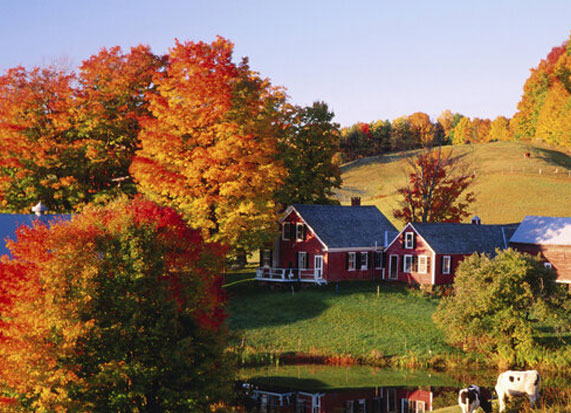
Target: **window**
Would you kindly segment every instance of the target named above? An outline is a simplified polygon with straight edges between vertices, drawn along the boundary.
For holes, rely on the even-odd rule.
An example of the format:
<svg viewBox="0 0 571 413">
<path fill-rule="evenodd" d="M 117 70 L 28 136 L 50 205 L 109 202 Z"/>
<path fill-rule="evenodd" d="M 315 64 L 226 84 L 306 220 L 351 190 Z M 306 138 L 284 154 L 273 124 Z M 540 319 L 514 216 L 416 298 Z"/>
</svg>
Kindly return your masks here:
<svg viewBox="0 0 571 413">
<path fill-rule="evenodd" d="M 303 252 L 298 252 L 298 268 L 301 269 L 307 269 L 308 267 L 308 254 L 309 253 L 301 251 Z"/>
<path fill-rule="evenodd" d="M 403 272 L 407 273 L 411 273 L 412 272 L 413 256 L 411 255 L 404 255 L 403 258 Z"/>
<path fill-rule="evenodd" d="M 418 257 L 418 272 L 423 274 L 427 273 L 427 261 L 428 263 L 427 256 L 425 256 L 423 255 Z"/>
<path fill-rule="evenodd" d="M 348 270 L 353 271 L 356 269 L 356 253 L 354 252 L 351 252 L 347 253 L 347 268 Z"/>
<path fill-rule="evenodd" d="M 289 241 L 291 238 L 291 225 L 289 222 L 286 222 L 282 223 L 282 240 L 287 241 Z"/>
<path fill-rule="evenodd" d="M 303 241 L 305 238 L 305 227 L 303 223 L 297 223 L 296 226 L 296 241 Z"/>
<path fill-rule="evenodd" d="M 374 254 L 374 267 L 375 269 L 379 269 L 383 268 L 383 252 L 381 251 L 375 251 Z"/>
<path fill-rule="evenodd" d="M 451 257 L 449 256 L 443 256 L 442 259 L 442 273 L 445 274 L 450 274 L 451 270 Z"/>
<path fill-rule="evenodd" d="M 271 251 L 268 249 L 264 249 L 262 252 L 262 261 L 263 267 L 271 267 Z"/>
<path fill-rule="evenodd" d="M 365 270 L 368 269 L 368 252 L 361 252 L 360 268 L 361 270 Z"/>
<path fill-rule="evenodd" d="M 406 399 L 402 399 L 402 412 L 405 413 L 424 413 L 425 411 L 425 402 L 422 401 Z"/>
<path fill-rule="evenodd" d="M 549 262 L 544 262 L 544 267 L 550 269 L 552 268 L 552 264 Z"/>
<path fill-rule="evenodd" d="M 405 243 L 404 248 L 409 249 L 413 249 L 414 247 L 414 233 L 412 232 L 407 232 L 403 235 L 405 235 Z"/>
</svg>

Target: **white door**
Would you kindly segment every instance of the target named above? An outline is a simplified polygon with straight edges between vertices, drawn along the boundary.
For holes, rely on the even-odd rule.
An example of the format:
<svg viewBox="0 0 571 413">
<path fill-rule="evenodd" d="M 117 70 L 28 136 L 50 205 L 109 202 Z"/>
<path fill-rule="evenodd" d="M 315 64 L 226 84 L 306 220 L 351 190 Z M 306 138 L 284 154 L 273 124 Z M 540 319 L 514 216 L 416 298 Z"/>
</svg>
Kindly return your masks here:
<svg viewBox="0 0 571 413">
<path fill-rule="evenodd" d="M 315 275 L 316 279 L 321 279 L 323 276 L 323 256 L 321 255 L 315 255 L 314 260 L 314 267 Z"/>
</svg>

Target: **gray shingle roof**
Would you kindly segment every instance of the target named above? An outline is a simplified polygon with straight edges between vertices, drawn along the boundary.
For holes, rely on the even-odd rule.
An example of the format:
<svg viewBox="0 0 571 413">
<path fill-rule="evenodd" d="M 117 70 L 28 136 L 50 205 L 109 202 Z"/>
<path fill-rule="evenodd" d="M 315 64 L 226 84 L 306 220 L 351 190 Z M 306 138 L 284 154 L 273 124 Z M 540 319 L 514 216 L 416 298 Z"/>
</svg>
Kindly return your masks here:
<svg viewBox="0 0 571 413">
<path fill-rule="evenodd" d="M 509 240 L 517 228 L 518 224 L 493 225 L 482 225 L 455 223 L 414 223 L 413 226 L 418 232 L 428 243 L 435 252 L 441 254 L 471 254 L 475 252 L 493 254 L 496 248 L 505 249 Z"/>
<path fill-rule="evenodd" d="M 65 220 L 69 220 L 71 216 L 66 214 L 50 215 L 45 215 L 37 216 L 33 214 L 0 214 L 0 256 L 3 255 L 9 254 L 9 251 L 6 246 L 7 239 L 15 241 L 16 239 L 16 229 L 22 225 L 26 225 L 32 227 L 34 222 L 39 221 L 43 222 L 45 224 L 56 222 L 61 219 Z"/>
<path fill-rule="evenodd" d="M 329 248 L 374 247 L 376 242 L 379 247 L 385 246 L 385 240 L 391 241 L 398 233 L 396 229 L 380 211 L 376 206 L 350 206 L 328 205 L 312 205 L 294 204 L 293 207 L 326 245 Z"/>
<path fill-rule="evenodd" d="M 571 217 L 557 217 L 535 216 L 526 216 L 513 235 L 510 242 L 519 243 L 543 245 L 571 245 Z"/>
</svg>

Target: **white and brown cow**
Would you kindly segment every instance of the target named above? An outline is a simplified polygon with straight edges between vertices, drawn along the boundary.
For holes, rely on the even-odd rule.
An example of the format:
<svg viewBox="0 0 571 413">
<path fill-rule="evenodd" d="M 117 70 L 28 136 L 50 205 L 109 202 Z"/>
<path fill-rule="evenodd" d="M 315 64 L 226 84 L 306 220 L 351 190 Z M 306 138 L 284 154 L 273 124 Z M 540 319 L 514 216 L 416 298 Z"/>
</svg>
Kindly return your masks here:
<svg viewBox="0 0 571 413">
<path fill-rule="evenodd" d="M 526 395 L 529 397 L 532 408 L 538 399 L 541 379 L 539 373 L 535 370 L 529 370 L 527 371 L 506 371 L 500 374 L 498 377 L 495 389 L 497 393 L 500 405 L 500 412 L 504 411 L 506 398 L 510 398 L 513 396 L 519 396 Z"/>
<path fill-rule="evenodd" d="M 489 399 L 491 395 L 486 389 L 481 389 L 475 385 L 471 385 L 466 388 L 459 391 L 458 402 L 462 410 L 462 413 L 472 413 L 480 407 L 484 410 L 485 413 L 491 413 L 492 409 Z"/>
</svg>

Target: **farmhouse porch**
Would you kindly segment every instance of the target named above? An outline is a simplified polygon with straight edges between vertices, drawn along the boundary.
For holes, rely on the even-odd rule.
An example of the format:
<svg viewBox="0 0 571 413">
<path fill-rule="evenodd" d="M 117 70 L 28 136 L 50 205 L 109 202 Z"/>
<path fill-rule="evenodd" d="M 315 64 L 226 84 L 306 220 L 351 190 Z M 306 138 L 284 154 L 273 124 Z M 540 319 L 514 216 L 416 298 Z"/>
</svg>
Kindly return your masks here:
<svg viewBox="0 0 571 413">
<path fill-rule="evenodd" d="M 258 281 L 285 283 L 299 282 L 312 283 L 319 285 L 326 285 L 327 281 L 323 277 L 322 269 L 318 268 L 301 269 L 299 268 L 283 268 L 261 267 L 256 269 L 256 273 L 255 280 Z"/>
</svg>

